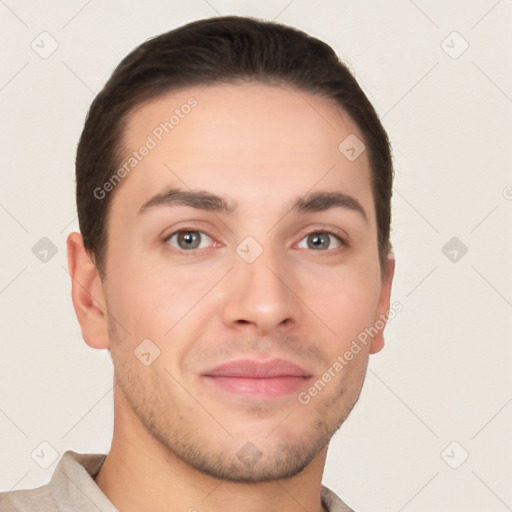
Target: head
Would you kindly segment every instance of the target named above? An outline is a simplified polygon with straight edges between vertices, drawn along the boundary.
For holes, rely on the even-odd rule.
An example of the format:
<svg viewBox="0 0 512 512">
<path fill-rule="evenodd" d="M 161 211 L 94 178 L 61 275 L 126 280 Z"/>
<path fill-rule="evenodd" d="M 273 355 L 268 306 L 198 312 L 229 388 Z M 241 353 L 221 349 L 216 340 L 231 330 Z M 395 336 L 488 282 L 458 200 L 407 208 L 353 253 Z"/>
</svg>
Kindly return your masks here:
<svg viewBox="0 0 512 512">
<path fill-rule="evenodd" d="M 148 40 L 123 59 L 91 106 L 77 150 L 76 168 L 78 217 L 81 233 L 68 238 L 68 255 L 73 279 L 73 300 L 85 341 L 92 347 L 110 349 L 119 384 L 116 398 L 125 418 L 143 428 L 171 455 L 206 473 L 227 480 L 256 482 L 296 475 L 321 453 L 360 397 L 369 355 L 383 347 L 383 318 L 387 318 L 394 265 L 390 243 L 390 204 L 393 174 L 389 141 L 376 112 L 350 72 L 328 45 L 298 30 L 272 22 L 233 16 L 199 20 Z M 228 372 L 276 372 L 275 379 L 238 378 Z M 234 361 L 235 370 L 221 367 Z"/>
</svg>

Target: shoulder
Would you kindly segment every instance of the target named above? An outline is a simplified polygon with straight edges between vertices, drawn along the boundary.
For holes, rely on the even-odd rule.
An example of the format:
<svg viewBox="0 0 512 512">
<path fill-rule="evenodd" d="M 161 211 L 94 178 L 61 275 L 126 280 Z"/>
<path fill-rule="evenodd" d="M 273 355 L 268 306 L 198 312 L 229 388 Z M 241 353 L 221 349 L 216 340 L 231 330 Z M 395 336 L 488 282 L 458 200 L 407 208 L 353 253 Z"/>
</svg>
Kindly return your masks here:
<svg viewBox="0 0 512 512">
<path fill-rule="evenodd" d="M 50 480 L 47 484 L 31 489 L 19 489 L 6 492 L 0 492 L 0 512 L 60 512 L 64 510 L 79 510 L 83 512 L 91 510 L 114 511 L 116 510 L 96 484 L 93 478 L 101 466 L 106 456 L 102 454 L 83 454 L 68 450 L 64 454 L 56 467 Z"/>
<path fill-rule="evenodd" d="M 0 492 L 0 512 L 30 512 L 34 511 L 47 512 L 59 512 L 52 498 L 49 483 L 40 487 L 32 489 L 15 490 L 7 492 Z"/>
</svg>

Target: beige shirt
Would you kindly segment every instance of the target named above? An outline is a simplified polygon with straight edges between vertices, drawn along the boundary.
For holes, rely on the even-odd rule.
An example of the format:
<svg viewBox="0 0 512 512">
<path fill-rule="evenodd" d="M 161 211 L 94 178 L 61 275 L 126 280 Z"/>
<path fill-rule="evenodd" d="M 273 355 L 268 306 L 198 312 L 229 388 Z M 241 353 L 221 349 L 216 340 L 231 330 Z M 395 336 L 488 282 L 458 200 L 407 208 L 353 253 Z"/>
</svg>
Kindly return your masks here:
<svg viewBox="0 0 512 512">
<path fill-rule="evenodd" d="M 119 512 L 101 490 L 93 479 L 98 472 L 106 456 L 102 454 L 82 454 L 69 450 L 64 453 L 48 483 L 38 488 L 17 490 L 0 493 L 0 512 L 71 512 L 75 511 L 86 512 Z M 321 495 L 324 506 L 330 512 L 354 512 L 336 494 L 322 485 Z"/>
</svg>

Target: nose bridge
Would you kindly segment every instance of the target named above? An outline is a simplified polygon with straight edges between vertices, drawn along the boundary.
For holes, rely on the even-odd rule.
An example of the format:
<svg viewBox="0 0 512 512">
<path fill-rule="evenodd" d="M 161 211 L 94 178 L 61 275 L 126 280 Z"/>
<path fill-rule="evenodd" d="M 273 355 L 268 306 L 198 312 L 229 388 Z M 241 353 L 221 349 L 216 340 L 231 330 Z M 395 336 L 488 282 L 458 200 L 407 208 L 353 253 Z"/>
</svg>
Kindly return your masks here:
<svg viewBox="0 0 512 512">
<path fill-rule="evenodd" d="M 229 324 L 253 324 L 261 334 L 281 325 L 287 324 L 298 319 L 298 302 L 292 291 L 293 287 L 293 276 L 292 267 L 286 265 L 284 248 L 274 248 L 270 242 L 271 237 L 266 238 L 262 245 L 252 237 L 247 237 L 237 247 L 234 256 L 234 270 L 230 273 L 229 288 L 223 313 L 225 322 Z"/>
</svg>

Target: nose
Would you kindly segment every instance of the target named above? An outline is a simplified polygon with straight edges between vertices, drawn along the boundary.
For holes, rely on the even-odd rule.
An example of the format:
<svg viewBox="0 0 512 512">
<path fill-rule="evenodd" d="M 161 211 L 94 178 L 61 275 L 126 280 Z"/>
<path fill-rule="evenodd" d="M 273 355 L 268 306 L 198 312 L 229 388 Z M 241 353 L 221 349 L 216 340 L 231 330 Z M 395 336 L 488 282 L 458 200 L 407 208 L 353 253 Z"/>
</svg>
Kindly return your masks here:
<svg viewBox="0 0 512 512">
<path fill-rule="evenodd" d="M 251 330 L 253 335 L 264 336 L 276 329 L 287 332 L 297 325 L 300 317 L 300 291 L 298 281 L 293 276 L 293 269 L 284 260 L 284 256 L 265 248 L 260 256 L 250 264 L 238 255 L 234 256 L 234 268 L 228 275 L 228 280 L 226 284 L 222 314 L 224 323 L 231 328 L 244 331 Z"/>
</svg>

